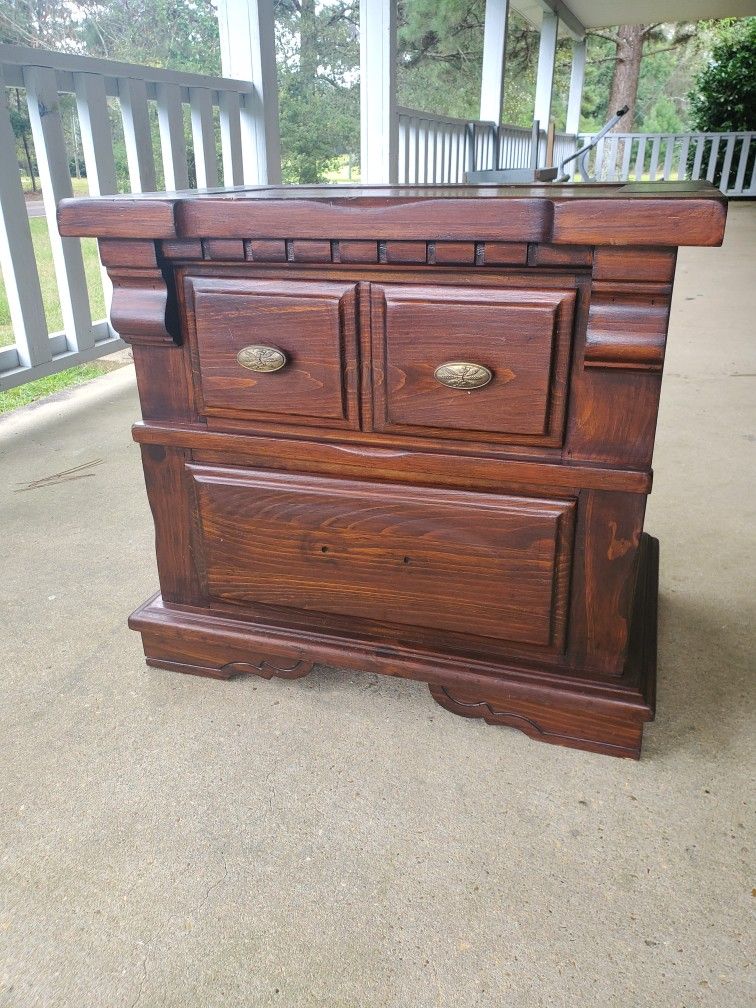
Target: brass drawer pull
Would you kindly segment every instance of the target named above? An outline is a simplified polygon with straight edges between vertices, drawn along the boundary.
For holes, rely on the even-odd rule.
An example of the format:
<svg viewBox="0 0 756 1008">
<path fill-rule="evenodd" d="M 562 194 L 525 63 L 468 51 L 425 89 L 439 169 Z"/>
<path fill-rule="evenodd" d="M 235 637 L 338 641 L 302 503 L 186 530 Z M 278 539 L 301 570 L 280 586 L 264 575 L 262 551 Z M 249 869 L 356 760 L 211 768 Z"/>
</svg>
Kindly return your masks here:
<svg viewBox="0 0 756 1008">
<path fill-rule="evenodd" d="M 275 347 L 263 345 L 251 345 L 241 349 L 237 355 L 237 360 L 240 365 L 250 370 L 261 373 L 268 373 L 278 371 L 286 365 L 287 358 L 283 351 Z"/>
<path fill-rule="evenodd" d="M 483 365 L 461 361 L 452 361 L 441 364 L 434 372 L 434 377 L 442 384 L 450 388 L 468 390 L 481 388 L 487 385 L 494 377 L 491 370 Z"/>
</svg>

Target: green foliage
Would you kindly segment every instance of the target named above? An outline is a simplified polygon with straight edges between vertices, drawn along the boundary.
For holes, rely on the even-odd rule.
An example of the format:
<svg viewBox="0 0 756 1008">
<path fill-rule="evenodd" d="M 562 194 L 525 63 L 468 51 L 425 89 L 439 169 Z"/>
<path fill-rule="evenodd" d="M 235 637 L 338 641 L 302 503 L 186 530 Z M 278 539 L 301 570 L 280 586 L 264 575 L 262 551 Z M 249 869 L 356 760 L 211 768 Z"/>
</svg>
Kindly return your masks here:
<svg viewBox="0 0 756 1008">
<path fill-rule="evenodd" d="M 11 124 L 15 137 L 19 140 L 30 130 L 30 122 L 27 108 L 25 104 L 19 108 L 12 106 L 9 107 Z"/>
<path fill-rule="evenodd" d="M 589 34 L 587 41 L 586 66 L 580 124 L 581 131 L 594 132 L 606 121 L 613 74 L 616 49 L 615 44 L 608 38 Z"/>
<path fill-rule="evenodd" d="M 644 46 L 636 99 L 633 129 L 639 132 L 684 132 L 690 128 L 688 102 L 685 93 L 704 57 L 706 39 L 692 32 L 689 26 L 658 25 L 650 32 Z M 617 47 L 607 33 L 589 35 L 581 121 L 581 131 L 590 132 L 597 130 L 612 114 L 609 103 Z"/>
<path fill-rule="evenodd" d="M 220 75 L 220 49 L 216 13 L 212 0 L 82 0 L 76 4 L 76 18 L 72 14 L 74 7 L 66 0 L 0 0 L 0 41 L 66 51 L 84 52 L 89 56 L 213 75 Z M 37 171 L 24 93 L 11 88 L 9 99 L 20 164 L 34 178 Z M 74 97 L 65 94 L 60 101 L 60 111 L 73 174 L 85 174 Z M 118 189 L 126 192 L 130 188 L 122 121 L 117 103 L 109 101 Z M 156 185 L 163 185 L 157 117 L 152 107 L 150 113 L 153 150 L 158 152 L 156 159 Z M 193 153 L 190 147 L 188 153 L 190 184 L 195 183 Z M 188 116 L 186 112 L 185 131 L 188 135 Z"/>
<path fill-rule="evenodd" d="M 458 0 L 406 0 L 399 4 L 398 49 L 398 88 L 400 104 L 464 118 L 478 117 L 485 0 L 471 0 L 463 6 Z M 662 25 L 653 27 L 645 46 L 636 105 L 636 128 L 650 130 L 658 127 L 678 131 L 687 128 L 687 101 L 683 96 L 701 59 L 702 45 L 692 35 L 691 28 Z M 510 10 L 507 45 L 503 121 L 513 125 L 529 127 L 532 121 L 539 42 L 539 35 L 516 11 Z M 586 131 L 596 130 L 609 116 L 608 104 L 617 49 L 608 32 L 589 36 L 581 128 Z M 572 56 L 570 39 L 561 39 L 557 48 L 552 114 L 558 129 L 564 129 Z"/>
<path fill-rule="evenodd" d="M 359 57 L 359 0 L 337 0 L 327 5 L 317 5 L 314 0 L 276 0 L 276 32 L 283 178 L 285 182 L 310 184 L 324 181 L 328 174 L 337 170 L 345 155 L 356 161 L 359 156 L 359 94 L 358 79 Z"/>
<path fill-rule="evenodd" d="M 463 6 L 458 0 L 403 0 L 398 8 L 398 100 L 401 105 L 460 118 L 479 118 L 485 0 L 471 0 Z M 503 108 L 505 122 L 528 127 L 532 122 L 539 40 L 539 36 L 516 11 L 510 9 Z M 555 117 L 563 123 L 566 112 L 566 93 L 570 70 L 570 45 L 565 40 L 558 45 L 555 90 Z"/>
<path fill-rule="evenodd" d="M 77 19 L 74 15 L 74 5 L 66 0 L 0 0 L 0 42 L 5 43 L 32 46 L 68 51 L 77 50 Z"/>
<path fill-rule="evenodd" d="M 279 70 L 279 91 L 283 178 L 285 182 L 310 184 L 322 182 L 327 173 L 336 169 L 344 154 L 356 154 L 359 148 L 359 99 L 356 90 L 339 89 L 321 79 L 305 81 L 300 73 L 285 67 Z"/>
<path fill-rule="evenodd" d="M 704 132 L 735 131 L 750 131 L 756 129 L 756 17 L 742 19 L 728 19 L 713 29 L 714 39 L 710 62 L 697 74 L 694 90 L 690 93 L 691 117 L 696 129 Z"/>
<path fill-rule="evenodd" d="M 77 39 L 88 55 L 163 68 L 215 75 L 220 74 L 220 47 L 215 8 L 211 0 L 85 0 L 77 5 L 84 15 L 77 29 Z"/>
<path fill-rule="evenodd" d="M 276 31 L 283 175 L 286 182 L 314 183 L 335 175 L 344 161 L 359 162 L 359 0 L 275 0 Z M 87 52 L 93 56 L 210 74 L 220 74 L 220 53 L 214 0 L 76 0 L 0 0 L 0 41 Z M 690 127 L 686 94 L 712 46 L 712 60 L 701 76 L 700 93 L 691 97 L 697 127 L 716 128 L 752 128 L 755 100 L 754 43 L 756 19 L 710 23 L 694 37 L 691 29 L 667 25 L 650 26 L 645 43 L 635 110 L 636 130 L 679 132 Z M 478 118 L 486 0 L 398 0 L 398 101 L 402 105 L 463 118 Z M 539 35 L 516 11 L 510 10 L 502 120 L 527 127 L 532 122 Z M 594 130 L 606 120 L 616 54 L 611 29 L 589 37 L 581 129 Z M 572 47 L 565 38 L 557 46 L 553 114 L 558 129 L 564 129 Z M 36 172 L 24 100 L 10 103 L 20 162 L 27 172 Z M 121 118 L 117 103 L 110 104 L 118 187 L 125 191 L 129 183 Z M 70 151 L 79 150 L 73 103 L 65 98 L 61 104 Z M 151 115 L 158 184 L 162 182 L 157 123 L 153 108 Z M 190 182 L 195 180 L 189 148 Z M 734 87 L 740 97 L 730 97 Z"/>
<path fill-rule="evenodd" d="M 477 117 L 480 97 L 480 81 L 485 0 L 472 0 L 463 6 L 458 0 L 400 0 L 398 7 L 397 42 L 398 77 L 397 81 L 398 99 L 401 105 L 462 118 Z"/>
<path fill-rule="evenodd" d="M 88 55 L 157 67 L 213 75 L 220 75 L 220 48 L 216 12 L 212 0 L 85 0 L 81 8 L 86 13 L 77 31 Z M 110 102 L 110 115 L 118 191 L 129 191 L 129 177 L 122 121 L 118 108 Z M 156 187 L 161 188 L 164 183 L 161 161 L 157 115 L 151 106 L 150 121 L 153 151 L 158 152 L 156 159 Z M 187 150 L 190 186 L 196 184 L 193 151 L 191 147 Z M 189 113 L 185 110 L 185 136 L 189 131 Z"/>
</svg>

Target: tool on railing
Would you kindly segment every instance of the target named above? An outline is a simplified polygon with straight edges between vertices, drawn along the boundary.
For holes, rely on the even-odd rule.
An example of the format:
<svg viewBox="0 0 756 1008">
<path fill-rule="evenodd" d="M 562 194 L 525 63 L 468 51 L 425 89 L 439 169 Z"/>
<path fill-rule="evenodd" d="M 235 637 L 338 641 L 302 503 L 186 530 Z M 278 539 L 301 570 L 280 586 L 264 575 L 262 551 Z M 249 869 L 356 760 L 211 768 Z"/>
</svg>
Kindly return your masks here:
<svg viewBox="0 0 756 1008">
<path fill-rule="evenodd" d="M 592 138 L 584 147 L 562 160 L 558 167 L 539 168 L 534 165 L 529 168 L 516 168 L 498 169 L 466 172 L 465 181 L 469 183 L 527 184 L 536 182 L 559 183 L 569 181 L 572 176 L 563 170 L 568 163 L 576 160 L 582 181 L 595 182 L 595 176 L 591 175 L 587 163 L 587 156 L 598 143 L 621 119 L 629 110 L 629 106 L 625 105 L 614 114 L 611 118 Z M 537 148 L 539 132 L 537 123 L 534 127 L 534 159 L 537 159 Z"/>
<path fill-rule="evenodd" d="M 596 182 L 596 177 L 590 173 L 587 164 L 587 155 L 598 143 L 629 111 L 630 106 L 626 105 L 619 109 L 616 113 L 586 145 L 578 151 L 562 160 L 558 168 L 554 181 L 558 183 L 570 180 L 571 176 L 564 171 L 565 166 L 574 159 L 577 163 L 581 179 L 587 182 Z"/>
</svg>

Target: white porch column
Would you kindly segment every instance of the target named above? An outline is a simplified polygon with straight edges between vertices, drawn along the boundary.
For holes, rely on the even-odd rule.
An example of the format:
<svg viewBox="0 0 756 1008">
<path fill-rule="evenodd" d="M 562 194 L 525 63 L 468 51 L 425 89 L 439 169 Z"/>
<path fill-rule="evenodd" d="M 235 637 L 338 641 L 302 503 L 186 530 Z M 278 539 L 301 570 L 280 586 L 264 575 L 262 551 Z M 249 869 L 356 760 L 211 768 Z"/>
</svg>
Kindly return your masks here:
<svg viewBox="0 0 756 1008">
<path fill-rule="evenodd" d="M 480 119 L 484 121 L 493 121 L 498 125 L 502 120 L 502 107 L 506 58 L 506 45 L 508 25 L 509 0 L 486 0 L 481 84 Z"/>
<path fill-rule="evenodd" d="M 585 71 L 587 39 L 572 42 L 572 59 L 570 85 L 566 119 L 566 134 L 577 134 L 579 130 L 580 115 Z"/>
<path fill-rule="evenodd" d="M 396 0 L 360 0 L 361 114 L 361 179 L 363 183 L 374 184 L 396 183 L 398 176 L 398 123 L 396 93 Z"/>
<path fill-rule="evenodd" d="M 542 130 L 547 130 L 551 114 L 553 82 L 559 19 L 558 15 L 549 11 L 544 11 L 541 28 L 537 74 L 534 116 L 534 120 L 538 121 Z"/>
<path fill-rule="evenodd" d="M 253 82 L 256 95 L 246 97 L 242 111 L 243 131 L 242 137 L 244 180 L 246 184 L 275 184 L 281 182 L 281 166 L 278 95 L 276 69 L 273 0 L 218 0 L 218 14 L 223 75 L 230 78 Z"/>
</svg>

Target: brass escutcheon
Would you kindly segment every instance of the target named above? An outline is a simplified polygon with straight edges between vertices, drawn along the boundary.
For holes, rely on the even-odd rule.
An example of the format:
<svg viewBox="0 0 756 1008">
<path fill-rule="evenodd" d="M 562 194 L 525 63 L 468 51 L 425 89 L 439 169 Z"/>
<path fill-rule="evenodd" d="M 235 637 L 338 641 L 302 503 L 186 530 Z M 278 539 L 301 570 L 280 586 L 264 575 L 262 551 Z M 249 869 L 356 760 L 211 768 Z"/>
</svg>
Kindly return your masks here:
<svg viewBox="0 0 756 1008">
<path fill-rule="evenodd" d="M 494 377 L 491 370 L 483 365 L 470 362 L 458 361 L 452 361 L 441 364 L 434 372 L 434 377 L 442 384 L 450 388 L 467 390 L 481 388 L 487 385 Z"/>
<path fill-rule="evenodd" d="M 251 345 L 241 349 L 237 355 L 237 360 L 240 365 L 250 370 L 260 373 L 274 372 L 284 367 L 287 362 L 287 358 L 283 351 L 275 347 L 263 345 Z"/>
</svg>

